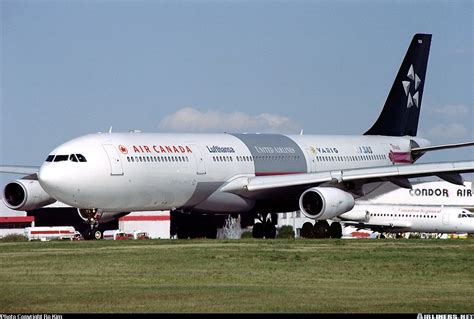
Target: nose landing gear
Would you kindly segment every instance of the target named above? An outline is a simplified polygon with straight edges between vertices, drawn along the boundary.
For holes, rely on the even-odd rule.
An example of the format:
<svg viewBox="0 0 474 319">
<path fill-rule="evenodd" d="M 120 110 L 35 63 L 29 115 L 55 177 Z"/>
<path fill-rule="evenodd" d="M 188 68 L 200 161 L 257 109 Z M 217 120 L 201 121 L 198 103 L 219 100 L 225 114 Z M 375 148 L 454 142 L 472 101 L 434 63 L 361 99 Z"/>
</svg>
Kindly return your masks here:
<svg viewBox="0 0 474 319">
<path fill-rule="evenodd" d="M 81 218 L 85 221 L 85 223 L 89 224 L 90 228 L 86 230 L 84 234 L 83 235 L 85 239 L 101 239 L 102 237 L 102 233 L 98 228 L 100 219 L 101 219 L 103 212 L 101 209 L 78 209 L 78 213 Z"/>
</svg>

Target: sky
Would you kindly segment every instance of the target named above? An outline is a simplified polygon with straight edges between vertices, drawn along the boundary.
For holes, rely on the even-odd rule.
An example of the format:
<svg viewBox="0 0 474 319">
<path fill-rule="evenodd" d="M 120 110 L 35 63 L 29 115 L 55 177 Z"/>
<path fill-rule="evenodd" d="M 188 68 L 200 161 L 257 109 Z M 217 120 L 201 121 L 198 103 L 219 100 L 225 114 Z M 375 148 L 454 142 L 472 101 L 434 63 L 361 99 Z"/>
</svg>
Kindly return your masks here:
<svg viewBox="0 0 474 319">
<path fill-rule="evenodd" d="M 363 134 L 378 117 L 414 33 L 433 33 L 418 133 L 435 144 L 474 141 L 474 88 L 473 1 L 125 1 L 96 0 L 82 1 L 0 1 L 1 21 L 0 60 L 0 164 L 40 165 L 52 149 L 66 141 L 85 134 L 108 131 L 111 126 L 114 132 L 139 129 L 145 132 L 269 132 L 317 134 Z M 462 160 L 473 160 L 474 147 L 436 152 L 425 155 L 419 162 Z M 0 185 L 19 176 L 2 173 Z"/>
</svg>

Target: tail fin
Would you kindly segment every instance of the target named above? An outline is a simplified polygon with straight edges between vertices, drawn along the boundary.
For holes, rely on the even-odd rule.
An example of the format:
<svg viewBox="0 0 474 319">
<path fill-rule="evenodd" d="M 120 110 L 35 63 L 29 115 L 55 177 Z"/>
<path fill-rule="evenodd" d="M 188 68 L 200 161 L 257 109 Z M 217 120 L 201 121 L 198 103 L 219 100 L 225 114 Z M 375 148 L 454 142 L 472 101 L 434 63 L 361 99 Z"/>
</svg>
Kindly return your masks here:
<svg viewBox="0 0 474 319">
<path fill-rule="evenodd" d="M 413 38 L 393 84 L 382 111 L 377 120 L 369 130 L 363 135 L 406 136 L 404 135 L 416 136 L 423 93 L 426 72 L 431 41 L 431 34 L 416 34 Z"/>
</svg>

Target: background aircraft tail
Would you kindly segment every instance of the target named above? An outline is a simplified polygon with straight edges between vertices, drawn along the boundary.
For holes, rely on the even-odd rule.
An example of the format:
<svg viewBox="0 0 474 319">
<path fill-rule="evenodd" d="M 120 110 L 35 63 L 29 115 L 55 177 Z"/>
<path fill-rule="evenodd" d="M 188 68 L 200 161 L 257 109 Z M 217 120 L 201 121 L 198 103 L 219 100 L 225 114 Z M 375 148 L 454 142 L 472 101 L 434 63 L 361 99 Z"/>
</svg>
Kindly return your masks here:
<svg viewBox="0 0 474 319">
<path fill-rule="evenodd" d="M 431 34 L 415 34 L 413 38 L 403 61 L 388 96 L 382 111 L 377 120 L 369 130 L 364 135 L 407 136 L 416 136 L 423 93 L 426 72 L 431 40 Z"/>
</svg>

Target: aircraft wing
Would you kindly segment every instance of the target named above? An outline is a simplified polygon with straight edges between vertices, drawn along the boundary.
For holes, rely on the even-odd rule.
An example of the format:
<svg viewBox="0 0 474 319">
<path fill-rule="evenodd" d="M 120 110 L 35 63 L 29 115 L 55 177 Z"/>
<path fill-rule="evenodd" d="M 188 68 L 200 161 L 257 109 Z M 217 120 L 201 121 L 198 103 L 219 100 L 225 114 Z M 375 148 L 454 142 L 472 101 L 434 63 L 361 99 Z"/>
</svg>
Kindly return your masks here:
<svg viewBox="0 0 474 319">
<path fill-rule="evenodd" d="M 40 167 L 34 166 L 25 166 L 7 165 L 3 165 L 5 166 L 0 166 L 0 173 L 5 173 L 24 174 L 34 174 L 38 172 Z"/>
<path fill-rule="evenodd" d="M 403 184 L 405 179 L 428 176 L 437 176 L 441 178 L 457 184 L 462 183 L 462 179 L 458 173 L 470 173 L 474 172 L 474 161 L 461 161 L 457 162 L 447 162 L 386 166 L 367 168 L 328 171 L 322 172 L 303 174 L 276 175 L 270 176 L 244 176 L 236 178 L 230 181 L 221 188 L 221 191 L 234 193 L 246 197 L 253 197 L 251 193 L 277 189 L 283 190 L 287 189 L 317 186 L 318 185 L 327 182 L 342 182 L 357 181 L 362 183 L 366 183 L 378 181 L 391 181 L 400 186 L 410 187 L 410 184 Z"/>
</svg>

